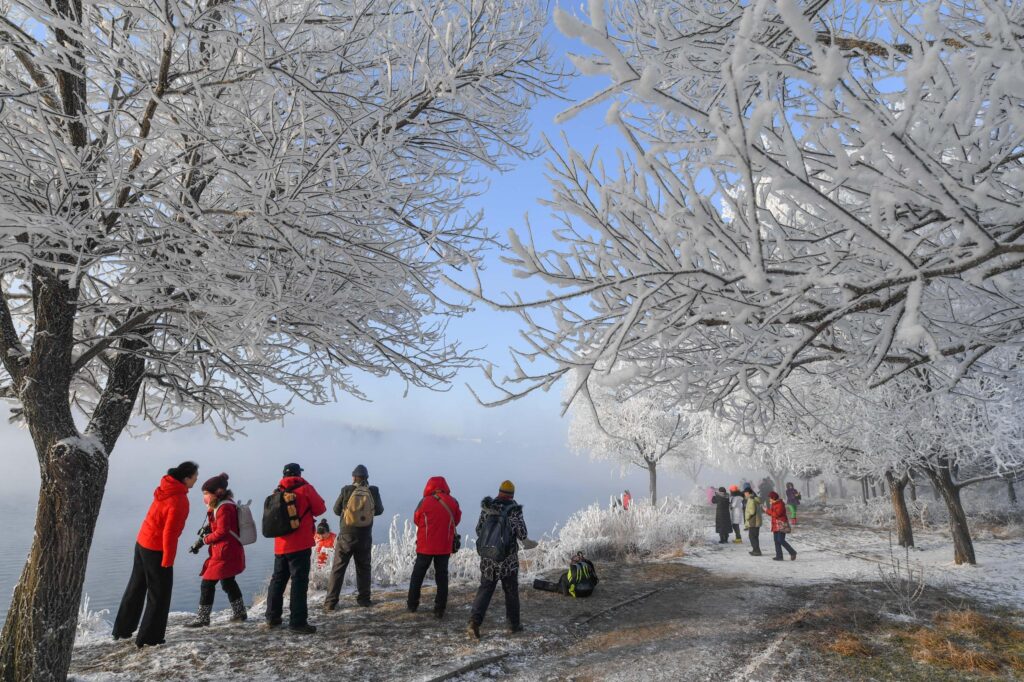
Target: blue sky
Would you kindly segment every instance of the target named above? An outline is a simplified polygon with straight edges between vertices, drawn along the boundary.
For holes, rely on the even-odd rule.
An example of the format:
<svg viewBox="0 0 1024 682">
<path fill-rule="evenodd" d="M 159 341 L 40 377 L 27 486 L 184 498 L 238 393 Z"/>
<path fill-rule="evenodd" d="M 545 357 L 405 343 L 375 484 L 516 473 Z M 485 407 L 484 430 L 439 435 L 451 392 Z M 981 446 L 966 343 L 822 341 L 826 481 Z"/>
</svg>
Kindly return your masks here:
<svg viewBox="0 0 1024 682">
<path fill-rule="evenodd" d="M 360 383 L 370 402 L 343 396 L 335 404 L 317 407 L 295 403 L 295 413 L 281 424 L 249 425 L 249 437 L 225 443 L 203 428 L 154 435 L 146 439 L 123 437 L 112 456 L 106 506 L 134 510 L 144 506 L 161 472 L 183 458 L 197 459 L 205 476 L 226 470 L 256 498 L 273 485 L 283 462 L 300 461 L 329 498 L 357 462 L 370 465 L 373 479 L 401 488 L 402 504 L 389 506 L 391 512 L 413 507 L 422 484 L 414 479 L 440 472 L 463 484 L 465 497 L 478 499 L 507 477 L 520 482 L 523 498 L 533 482 L 543 490 L 545 527 L 588 502 L 603 499 L 627 486 L 641 494 L 646 491 L 647 473 L 637 470 L 621 481 L 618 466 L 574 457 L 566 447 L 567 420 L 561 418 L 559 393 L 537 393 L 514 404 L 498 408 L 481 408 L 463 384 L 467 382 L 487 393 L 488 384 L 479 370 L 463 372 L 448 392 L 438 393 L 414 389 L 404 398 L 405 386 L 398 380 L 365 378 Z M 487 228 L 503 237 L 509 229 L 523 230 L 527 213 L 540 244 L 550 243 L 551 218 L 537 200 L 548 195 L 544 157 L 517 161 L 510 172 L 487 174 L 488 191 L 468 203 L 468 210 L 484 209 Z M 555 116 L 570 104 L 554 97 L 537 102 L 530 115 L 534 141 L 545 135 L 560 146 L 564 134 L 576 148 L 588 150 L 598 144 L 604 157 L 614 152 L 618 135 L 604 123 L 605 105 L 584 112 L 563 125 L 554 123 Z M 510 366 L 509 345 L 518 343 L 519 317 L 478 306 L 474 312 L 451 323 L 448 333 L 497 367 L 494 375 L 501 376 Z M 34 455 L 26 432 L 1 423 L 0 440 L 16 465 L 11 475 L 0 481 L 0 491 L 28 500 L 34 498 L 38 479 Z M 515 289 L 527 295 L 544 292 L 538 284 L 514 278 L 494 249 L 487 257 L 482 282 L 492 295 Z M 569 96 L 575 101 L 604 86 L 603 80 L 577 78 L 569 83 Z M 550 25 L 547 36 L 558 58 L 563 58 L 570 44 Z M 683 480 L 664 472 L 662 492 L 683 492 Z"/>
</svg>

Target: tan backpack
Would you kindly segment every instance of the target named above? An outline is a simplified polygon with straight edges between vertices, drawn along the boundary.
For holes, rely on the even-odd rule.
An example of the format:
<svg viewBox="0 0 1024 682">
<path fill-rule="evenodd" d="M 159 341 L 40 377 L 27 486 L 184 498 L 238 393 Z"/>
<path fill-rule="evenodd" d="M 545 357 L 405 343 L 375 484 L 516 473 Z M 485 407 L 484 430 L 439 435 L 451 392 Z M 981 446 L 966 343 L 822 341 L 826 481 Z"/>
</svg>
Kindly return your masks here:
<svg viewBox="0 0 1024 682">
<path fill-rule="evenodd" d="M 363 484 L 355 486 L 345 506 L 343 517 L 343 526 L 348 527 L 362 528 L 371 526 L 375 512 L 375 505 L 373 497 L 368 485 Z"/>
</svg>

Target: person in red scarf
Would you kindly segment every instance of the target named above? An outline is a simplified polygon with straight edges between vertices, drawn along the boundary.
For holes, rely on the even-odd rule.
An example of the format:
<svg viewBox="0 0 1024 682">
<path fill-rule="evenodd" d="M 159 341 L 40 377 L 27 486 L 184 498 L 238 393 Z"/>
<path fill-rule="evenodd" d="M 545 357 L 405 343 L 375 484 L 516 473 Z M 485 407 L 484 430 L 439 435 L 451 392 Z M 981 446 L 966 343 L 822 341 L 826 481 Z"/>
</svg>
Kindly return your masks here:
<svg viewBox="0 0 1024 682">
<path fill-rule="evenodd" d="M 200 604 L 196 620 L 185 627 L 203 627 L 209 625 L 215 596 L 215 590 L 218 580 L 228 597 L 232 612 L 231 622 L 242 622 L 248 619 L 242 594 L 235 577 L 245 570 L 245 552 L 239 538 L 238 512 L 232 492 L 228 487 L 228 474 L 222 473 L 204 482 L 202 487 L 204 503 L 207 507 L 207 522 L 202 541 L 209 549 L 209 555 L 201 571 Z"/>
<path fill-rule="evenodd" d="M 791 531 L 785 506 L 778 493 L 772 491 L 769 495 L 769 504 L 765 512 L 771 517 L 771 524 L 776 552 L 775 561 L 784 561 L 782 551 L 784 547 L 788 551 L 792 560 L 796 560 L 797 553 L 787 541 L 785 536 Z"/>
<path fill-rule="evenodd" d="M 137 627 L 136 645 L 140 647 L 164 644 L 173 583 L 173 567 L 179 538 L 189 513 L 188 492 L 197 481 L 199 468 L 195 462 L 187 461 L 169 469 L 154 492 L 153 500 L 138 534 L 134 552 L 133 570 L 119 607 L 112 632 L 114 640 L 130 638 Z"/>
</svg>

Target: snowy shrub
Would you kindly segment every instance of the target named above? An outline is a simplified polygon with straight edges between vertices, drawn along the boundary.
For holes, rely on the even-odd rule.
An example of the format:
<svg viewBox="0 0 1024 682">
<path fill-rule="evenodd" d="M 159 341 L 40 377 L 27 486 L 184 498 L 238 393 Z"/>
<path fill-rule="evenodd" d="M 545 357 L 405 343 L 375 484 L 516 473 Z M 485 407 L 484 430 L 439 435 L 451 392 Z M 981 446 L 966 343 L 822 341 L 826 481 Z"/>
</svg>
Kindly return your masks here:
<svg viewBox="0 0 1024 682">
<path fill-rule="evenodd" d="M 894 522 L 894 515 L 891 500 L 886 496 L 869 499 L 866 505 L 862 500 L 850 501 L 826 508 L 825 513 L 837 521 L 858 525 L 873 527 L 890 527 Z M 920 527 L 930 527 L 945 523 L 947 516 L 942 504 L 920 498 L 916 501 L 906 500 L 908 511 L 913 524 Z"/>
<path fill-rule="evenodd" d="M 109 610 L 105 609 L 94 611 L 90 610 L 90 598 L 86 593 L 81 600 L 78 614 L 75 643 L 80 645 L 94 642 L 99 639 L 108 639 L 113 625 L 106 618 L 109 614 Z"/>
<path fill-rule="evenodd" d="M 705 535 L 707 523 L 697 508 L 678 498 L 668 498 L 656 506 L 636 505 L 628 511 L 602 508 L 596 504 L 574 513 L 556 535 L 540 538 L 537 548 L 520 550 L 521 572 L 524 579 L 566 566 L 570 556 L 579 550 L 594 560 L 665 554 L 699 541 Z M 374 545 L 371 564 L 371 581 L 377 587 L 403 588 L 408 585 L 415 557 L 416 529 L 408 520 L 400 524 L 396 516 L 389 527 L 388 542 Z M 474 583 L 479 577 L 479 558 L 475 551 L 472 534 L 463 532 L 463 549 L 451 557 L 449 565 L 450 583 Z M 333 555 L 329 550 L 327 565 L 313 568 L 310 579 L 311 590 L 326 591 Z M 354 566 L 350 565 L 343 587 L 355 587 Z M 427 577 L 432 580 L 432 568 Z"/>
</svg>

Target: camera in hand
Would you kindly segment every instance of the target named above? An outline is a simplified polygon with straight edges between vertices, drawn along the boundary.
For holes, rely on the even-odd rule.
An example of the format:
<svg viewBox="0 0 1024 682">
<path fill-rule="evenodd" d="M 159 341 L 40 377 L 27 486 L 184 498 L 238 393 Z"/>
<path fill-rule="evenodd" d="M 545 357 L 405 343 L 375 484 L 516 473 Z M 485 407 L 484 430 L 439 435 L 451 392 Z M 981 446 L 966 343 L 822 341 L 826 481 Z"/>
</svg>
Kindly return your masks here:
<svg viewBox="0 0 1024 682">
<path fill-rule="evenodd" d="M 205 525 L 197 532 L 198 538 L 190 547 L 188 551 L 193 554 L 198 554 L 204 545 L 204 538 L 211 532 L 208 525 Z"/>
</svg>

